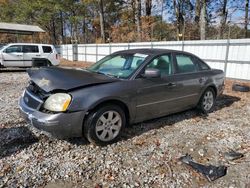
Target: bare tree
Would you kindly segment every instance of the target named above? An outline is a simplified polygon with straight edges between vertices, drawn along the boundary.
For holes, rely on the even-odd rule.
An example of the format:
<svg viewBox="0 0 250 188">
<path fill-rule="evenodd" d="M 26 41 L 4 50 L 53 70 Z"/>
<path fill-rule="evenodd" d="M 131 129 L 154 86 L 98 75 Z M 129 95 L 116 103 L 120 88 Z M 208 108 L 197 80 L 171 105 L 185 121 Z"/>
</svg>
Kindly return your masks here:
<svg viewBox="0 0 250 188">
<path fill-rule="evenodd" d="M 182 11 L 181 6 L 181 2 L 174 0 L 173 1 L 173 5 L 176 18 L 176 26 L 177 24 L 176 28 L 177 40 L 180 40 L 179 36 L 180 38 L 181 29 L 184 24 L 184 19 L 181 9 Z"/>
<path fill-rule="evenodd" d="M 151 16 L 152 2 L 152 0 L 145 0 L 146 14 L 146 16 Z"/>
<path fill-rule="evenodd" d="M 199 25 L 201 10 L 201 4 L 200 0 L 196 0 L 195 9 L 195 23 Z"/>
<path fill-rule="evenodd" d="M 136 15 L 135 13 L 136 20 L 137 30 L 138 40 L 140 41 L 142 40 L 141 25 L 141 0 L 136 0 Z"/>
<path fill-rule="evenodd" d="M 100 22 L 101 34 L 102 42 L 106 43 L 104 42 L 106 41 L 105 34 L 105 26 L 104 13 L 103 0 L 99 0 L 99 8 Z"/>
<path fill-rule="evenodd" d="M 223 2 L 220 17 L 221 15 L 220 25 L 219 34 L 219 38 L 223 38 L 223 35 L 227 20 L 228 13 L 227 8 L 227 4 L 228 0 L 223 0 Z"/>
<path fill-rule="evenodd" d="M 60 25 L 61 39 L 63 41 L 61 41 L 63 45 L 65 43 L 64 30 L 64 24 L 63 13 L 64 12 L 60 11 Z"/>
<path fill-rule="evenodd" d="M 205 40 L 206 39 L 206 35 L 207 19 L 207 5 L 206 0 L 202 0 L 201 6 L 201 10 L 200 25 L 200 38 L 201 40 Z"/>
<path fill-rule="evenodd" d="M 245 24 L 244 22 L 245 37 L 246 39 L 248 36 L 248 28 L 249 18 L 248 20 L 249 16 L 248 17 L 249 9 L 249 0 L 245 0 L 245 21 L 244 19 Z"/>
</svg>

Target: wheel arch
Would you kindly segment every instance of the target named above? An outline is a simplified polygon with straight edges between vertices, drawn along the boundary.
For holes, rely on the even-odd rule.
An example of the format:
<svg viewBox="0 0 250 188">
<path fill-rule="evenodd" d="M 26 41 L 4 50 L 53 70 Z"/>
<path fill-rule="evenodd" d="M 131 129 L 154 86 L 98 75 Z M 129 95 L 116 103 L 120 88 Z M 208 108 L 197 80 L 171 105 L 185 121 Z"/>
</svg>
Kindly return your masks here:
<svg viewBox="0 0 250 188">
<path fill-rule="evenodd" d="M 212 85 L 207 86 L 205 90 L 204 89 L 203 93 L 209 88 L 213 89 L 215 95 L 215 99 L 218 93 L 217 88 L 216 86 L 212 84 Z"/>
<path fill-rule="evenodd" d="M 205 87 L 204 88 L 200 94 L 198 99 L 200 100 L 197 102 L 197 106 L 200 102 L 202 97 L 206 90 L 210 88 L 214 91 L 215 97 L 216 99 L 218 91 L 217 90 L 216 86 L 213 84 L 211 84 Z"/>
<path fill-rule="evenodd" d="M 111 104 L 116 105 L 120 107 L 121 107 L 125 114 L 126 119 L 127 123 L 126 121 L 126 126 L 128 125 L 131 119 L 130 111 L 126 103 L 120 100 L 116 99 L 109 99 L 102 101 L 98 103 L 97 103 L 89 108 L 88 110 L 88 114 L 96 109 L 101 107 L 102 106 L 109 105 Z"/>
</svg>

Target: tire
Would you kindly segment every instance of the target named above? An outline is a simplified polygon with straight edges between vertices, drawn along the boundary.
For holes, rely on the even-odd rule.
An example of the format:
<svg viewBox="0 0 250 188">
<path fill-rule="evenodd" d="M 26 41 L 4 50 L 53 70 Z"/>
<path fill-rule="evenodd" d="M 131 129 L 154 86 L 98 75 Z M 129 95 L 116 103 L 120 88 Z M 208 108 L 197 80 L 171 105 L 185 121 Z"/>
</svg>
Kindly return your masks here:
<svg viewBox="0 0 250 188">
<path fill-rule="evenodd" d="M 88 115 L 84 124 L 84 135 L 88 141 L 96 145 L 102 145 L 100 146 L 111 144 L 117 141 L 118 140 L 120 135 L 126 124 L 126 117 L 124 112 L 122 108 L 116 105 L 109 104 L 111 105 L 101 106 L 102 107 L 96 109 Z"/>
<path fill-rule="evenodd" d="M 246 86 L 238 84 L 233 84 L 232 89 L 234 91 L 247 92 L 249 92 L 250 91 L 250 87 L 248 86 Z"/>
<path fill-rule="evenodd" d="M 212 111 L 215 104 L 215 91 L 211 88 L 207 88 L 203 94 L 202 95 L 199 102 L 198 107 L 201 111 L 202 112 L 206 114 L 207 114 Z"/>
</svg>

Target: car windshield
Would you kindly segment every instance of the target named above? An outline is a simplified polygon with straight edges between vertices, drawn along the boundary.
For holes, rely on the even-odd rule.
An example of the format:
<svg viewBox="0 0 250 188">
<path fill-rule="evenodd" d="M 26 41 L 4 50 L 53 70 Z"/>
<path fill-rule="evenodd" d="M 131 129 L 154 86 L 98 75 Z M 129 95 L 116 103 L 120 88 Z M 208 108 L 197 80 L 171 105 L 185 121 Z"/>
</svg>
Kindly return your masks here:
<svg viewBox="0 0 250 188">
<path fill-rule="evenodd" d="M 1 50 L 7 45 L 0 45 L 0 50 Z"/>
<path fill-rule="evenodd" d="M 88 70 L 92 72 L 103 74 L 107 75 L 108 76 L 120 78 L 124 78 L 125 79 L 131 76 L 134 71 L 143 63 L 145 59 L 148 55 L 144 54 L 134 53 L 136 54 L 122 54 L 110 55 L 102 59 L 87 69 Z"/>
</svg>

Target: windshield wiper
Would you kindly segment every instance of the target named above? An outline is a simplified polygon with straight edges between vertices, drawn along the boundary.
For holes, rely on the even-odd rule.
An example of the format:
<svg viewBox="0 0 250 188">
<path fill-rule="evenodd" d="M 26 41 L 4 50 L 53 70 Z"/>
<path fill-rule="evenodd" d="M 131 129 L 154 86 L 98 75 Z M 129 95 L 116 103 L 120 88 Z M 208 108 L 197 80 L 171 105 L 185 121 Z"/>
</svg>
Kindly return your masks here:
<svg viewBox="0 0 250 188">
<path fill-rule="evenodd" d="M 119 78 L 118 77 L 118 76 L 112 74 L 100 72 L 101 71 L 98 71 L 94 73 L 105 75 L 111 77 Z"/>
</svg>

